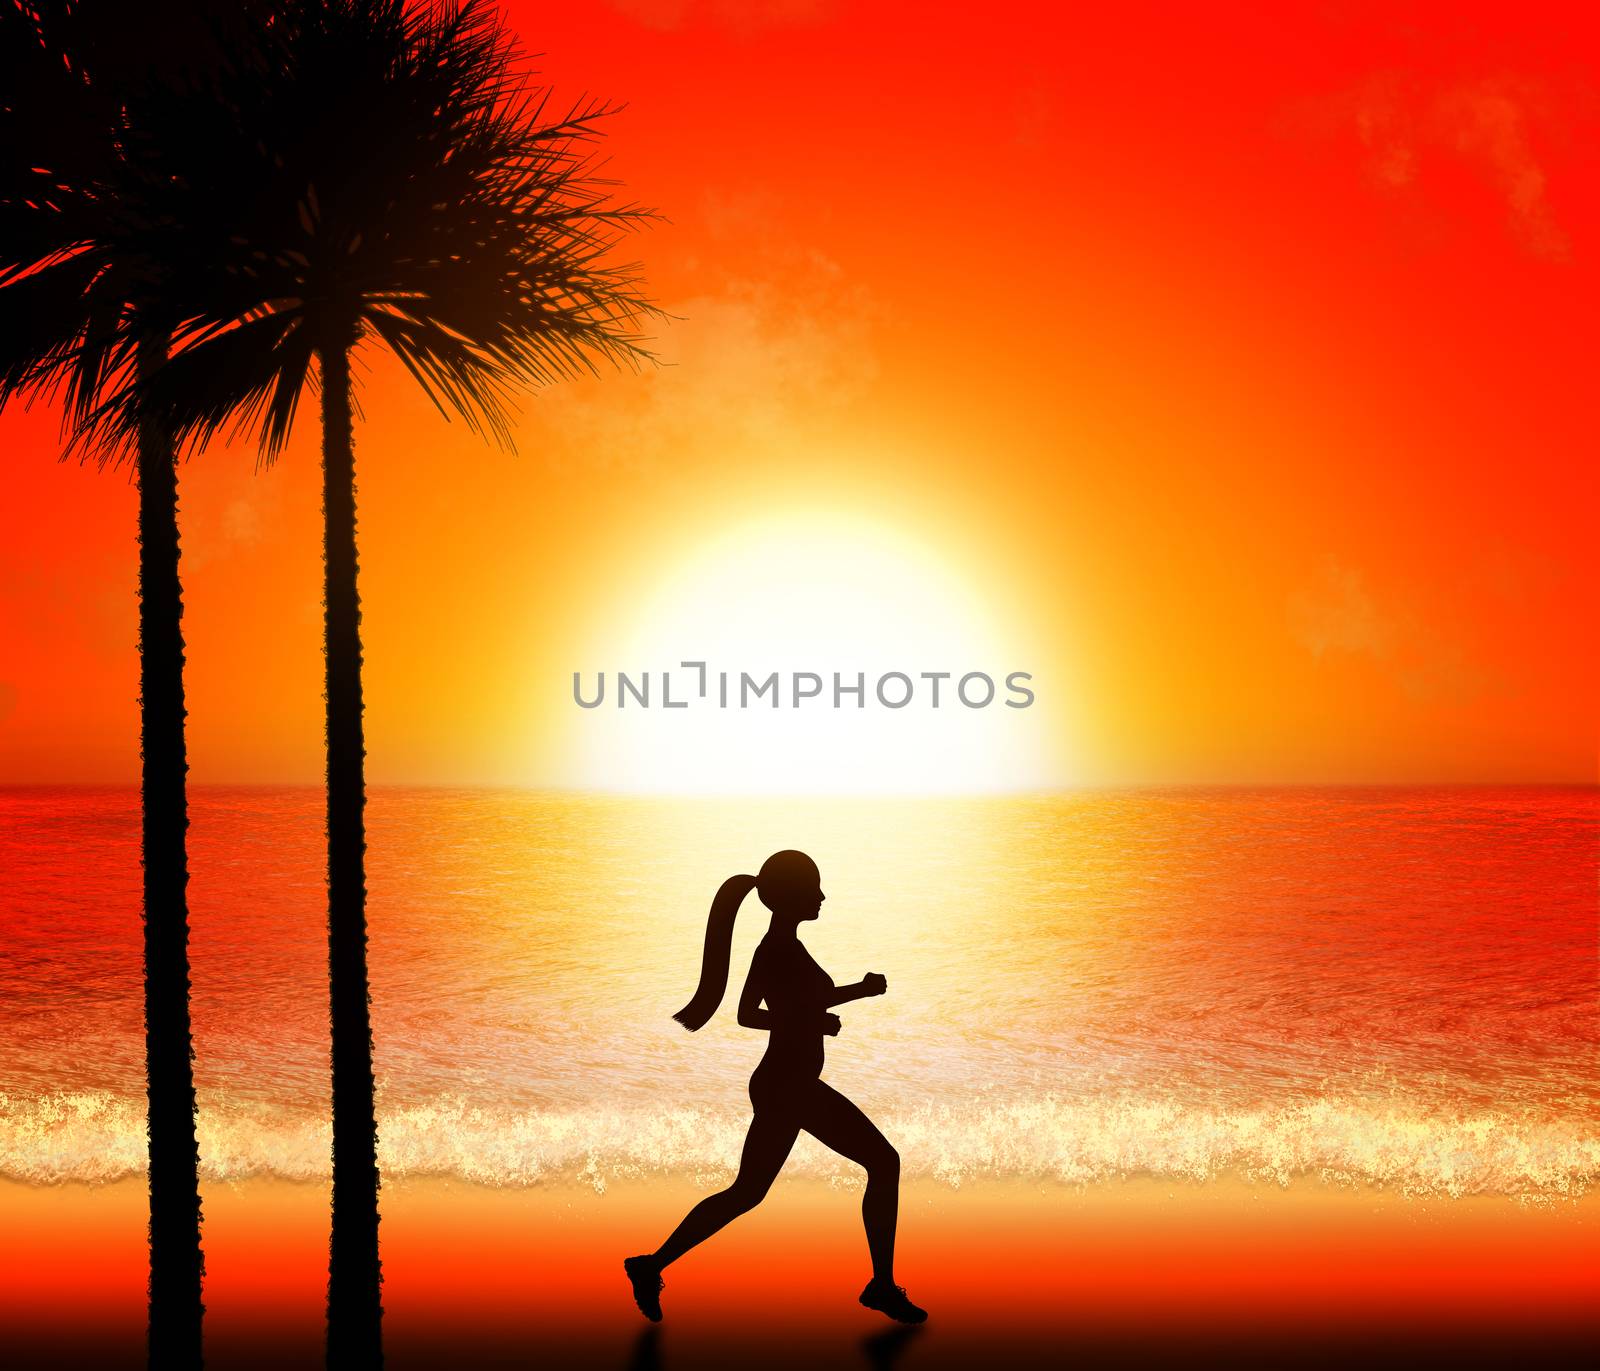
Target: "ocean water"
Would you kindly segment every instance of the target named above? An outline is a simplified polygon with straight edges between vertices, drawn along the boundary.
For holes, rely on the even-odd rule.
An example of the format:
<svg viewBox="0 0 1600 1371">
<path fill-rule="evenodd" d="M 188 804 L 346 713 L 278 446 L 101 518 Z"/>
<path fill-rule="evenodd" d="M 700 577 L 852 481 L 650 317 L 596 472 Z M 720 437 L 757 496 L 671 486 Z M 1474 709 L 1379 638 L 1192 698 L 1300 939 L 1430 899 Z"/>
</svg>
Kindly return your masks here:
<svg viewBox="0 0 1600 1371">
<path fill-rule="evenodd" d="M 707 905 L 721 880 L 791 846 L 817 858 L 827 899 L 804 941 L 840 984 L 880 970 L 889 994 L 843 1007 L 824 1076 L 869 1112 L 901 1150 L 907 1173 L 954 1184 L 995 1174 L 1087 1183 L 1140 1174 L 1195 1181 L 1239 1175 L 1270 1186 L 1316 1179 L 1429 1195 L 1580 1196 L 1600 1177 L 1599 791 L 1548 788 L 1156 790 L 956 799 L 738 800 L 624 798 L 492 789 L 374 788 L 369 805 L 369 920 L 381 1162 L 387 1177 L 448 1174 L 498 1186 L 578 1179 L 596 1187 L 667 1172 L 720 1180 L 734 1169 L 750 1109 L 744 1087 L 765 1039 L 734 1024 L 731 1007 L 767 915 L 753 896 L 739 916 L 728 999 L 709 1027 L 689 1035 L 669 1019 L 694 990 Z M 135 789 L 0 789 L 0 1175 L 37 1182 L 110 1180 L 142 1170 L 143 1114 L 138 805 Z M 203 1172 L 210 1179 L 323 1177 L 329 1168 L 322 796 L 317 788 L 196 788 L 190 801 L 193 1010 Z M 856 1169 L 803 1136 L 790 1166 L 844 1179 Z"/>
</svg>

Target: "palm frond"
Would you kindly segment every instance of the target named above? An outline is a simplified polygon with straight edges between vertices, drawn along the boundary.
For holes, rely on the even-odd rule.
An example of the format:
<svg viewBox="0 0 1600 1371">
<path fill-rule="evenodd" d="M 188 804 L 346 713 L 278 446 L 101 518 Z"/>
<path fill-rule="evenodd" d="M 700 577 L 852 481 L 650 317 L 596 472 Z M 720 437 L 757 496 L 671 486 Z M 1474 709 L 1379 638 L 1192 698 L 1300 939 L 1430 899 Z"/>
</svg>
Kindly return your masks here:
<svg viewBox="0 0 1600 1371">
<path fill-rule="evenodd" d="M 87 252 L 61 257 L 11 281 L 0 289 L 0 407 L 20 393 L 40 391 L 48 395 L 63 381 L 62 366 L 80 344 L 87 325 L 81 303 L 106 265 L 99 255 Z"/>
<path fill-rule="evenodd" d="M 609 262 L 621 240 L 657 218 L 651 210 L 619 200 L 595 153 L 618 106 L 587 97 L 557 108 L 490 0 L 284 0 L 250 5 L 197 71 L 119 90 L 114 118 L 98 107 L 53 154 L 48 172 L 0 163 L 0 302 L 46 260 L 99 251 L 108 267 L 72 294 L 64 276 L 30 286 L 3 309 L 21 312 L 29 295 L 52 291 L 62 322 L 17 344 L 26 362 L 0 357 L 0 383 L 12 388 L 54 377 L 81 432 L 74 450 L 125 452 L 141 412 L 158 416 L 190 451 L 221 435 L 249 434 L 269 461 L 282 450 L 316 351 L 361 336 L 392 351 L 435 405 L 498 444 L 512 444 L 516 393 L 607 368 L 651 363 L 647 326 L 666 317 L 646 296 L 638 268 Z M 90 90 L 98 98 L 115 83 L 94 80 L 96 53 L 34 71 L 38 88 Z M 171 339 L 170 360 L 140 381 L 131 363 L 141 334 L 154 329 Z M 26 0 L 51 12 L 36 48 L 48 53 L 76 0 Z M 0 63 L 39 69 L 38 53 L 26 46 Z"/>
<path fill-rule="evenodd" d="M 247 320 L 177 351 L 147 377 L 119 388 L 79 427 L 75 441 L 104 462 L 125 459 L 136 440 L 141 420 L 151 416 L 164 425 L 178 447 L 200 452 L 218 435 L 257 434 L 263 463 L 273 461 L 287 441 L 310 368 L 314 348 L 298 313 L 284 312 Z"/>
</svg>

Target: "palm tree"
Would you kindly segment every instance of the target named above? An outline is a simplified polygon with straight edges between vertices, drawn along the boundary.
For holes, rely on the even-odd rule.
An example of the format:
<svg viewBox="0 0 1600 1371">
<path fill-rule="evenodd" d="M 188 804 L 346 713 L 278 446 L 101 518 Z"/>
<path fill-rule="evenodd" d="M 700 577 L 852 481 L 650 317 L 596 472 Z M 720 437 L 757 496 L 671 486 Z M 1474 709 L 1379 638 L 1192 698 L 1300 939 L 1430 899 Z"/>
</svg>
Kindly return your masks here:
<svg viewBox="0 0 1600 1371">
<path fill-rule="evenodd" d="M 168 351 L 179 278 L 200 266 L 193 253 L 174 255 L 167 226 L 196 207 L 150 164 L 151 144 L 140 120 L 145 79 L 184 87 L 186 71 L 217 67 L 232 6 L 194 1 L 166 11 L 164 25 L 153 26 L 132 7 L 79 0 L 0 0 L 0 407 L 20 397 L 63 396 L 65 430 L 103 461 L 132 456 L 138 489 L 142 854 L 150 1218 L 149 1355 L 151 1366 L 189 1368 L 202 1365 L 203 1260 L 189 1002 L 184 654 L 176 468 L 172 433 L 163 417 L 148 408 L 135 411 L 130 443 L 94 447 L 94 415 L 119 385 L 156 374 Z M 183 140 L 193 121 L 176 121 L 164 130 L 172 153 L 193 155 Z"/>
<path fill-rule="evenodd" d="M 555 118 L 525 72 L 521 52 L 489 0 L 404 5 L 403 0 L 294 0 L 252 37 L 260 62 L 230 76 L 210 125 L 235 148 L 240 221 L 226 236 L 229 256 L 173 327 L 174 354 L 100 410 L 99 424 L 125 437 L 155 412 L 180 443 L 200 447 L 224 429 L 254 432 L 268 461 L 277 456 L 291 432 L 299 396 L 315 376 L 322 403 L 333 1202 L 328 1305 L 328 1360 L 337 1367 L 379 1365 L 382 1357 L 376 1128 L 366 952 L 363 705 L 350 357 L 366 342 L 392 351 L 438 408 L 510 449 L 513 393 L 612 364 L 633 367 L 649 357 L 638 324 L 659 312 L 642 295 L 637 267 L 606 262 L 621 235 L 652 217 L 638 206 L 614 204 L 591 153 L 611 106 L 586 101 Z"/>
</svg>

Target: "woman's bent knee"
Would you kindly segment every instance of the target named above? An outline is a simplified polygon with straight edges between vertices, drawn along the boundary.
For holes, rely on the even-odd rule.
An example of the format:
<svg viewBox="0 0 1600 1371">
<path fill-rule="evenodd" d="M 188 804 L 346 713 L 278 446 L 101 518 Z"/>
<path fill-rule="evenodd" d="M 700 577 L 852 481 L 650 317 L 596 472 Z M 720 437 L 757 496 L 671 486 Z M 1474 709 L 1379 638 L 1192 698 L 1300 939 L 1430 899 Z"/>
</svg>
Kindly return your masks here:
<svg viewBox="0 0 1600 1371">
<path fill-rule="evenodd" d="M 757 1207 L 765 1197 L 769 1187 L 764 1185 L 736 1183 L 722 1193 L 729 1206 L 737 1213 L 745 1213 Z"/>
<path fill-rule="evenodd" d="M 900 1177 L 901 1161 L 898 1151 L 891 1145 L 886 1144 L 883 1150 L 875 1155 L 869 1160 L 867 1168 L 869 1181 L 878 1180 L 888 1183 L 896 1183 Z"/>
</svg>

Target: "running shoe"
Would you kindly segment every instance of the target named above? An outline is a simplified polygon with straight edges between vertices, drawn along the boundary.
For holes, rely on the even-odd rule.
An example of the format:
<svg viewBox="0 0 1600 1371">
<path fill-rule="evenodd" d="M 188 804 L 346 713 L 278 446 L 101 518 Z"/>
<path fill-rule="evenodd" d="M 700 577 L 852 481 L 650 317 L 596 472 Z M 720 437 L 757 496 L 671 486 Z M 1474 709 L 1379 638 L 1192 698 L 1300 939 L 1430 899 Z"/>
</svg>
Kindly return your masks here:
<svg viewBox="0 0 1600 1371">
<path fill-rule="evenodd" d="M 640 1311 L 652 1322 L 659 1322 L 663 1318 L 659 1295 L 664 1288 L 664 1281 L 652 1257 L 648 1255 L 641 1255 L 624 1259 L 624 1269 L 632 1285 L 633 1296 Z"/>
<path fill-rule="evenodd" d="M 918 1324 L 927 1320 L 927 1312 L 910 1301 L 904 1288 L 886 1281 L 874 1279 L 861 1291 L 860 1304 L 883 1313 L 890 1318 L 906 1324 Z"/>
</svg>

